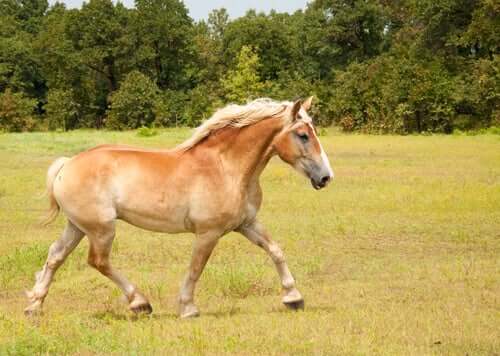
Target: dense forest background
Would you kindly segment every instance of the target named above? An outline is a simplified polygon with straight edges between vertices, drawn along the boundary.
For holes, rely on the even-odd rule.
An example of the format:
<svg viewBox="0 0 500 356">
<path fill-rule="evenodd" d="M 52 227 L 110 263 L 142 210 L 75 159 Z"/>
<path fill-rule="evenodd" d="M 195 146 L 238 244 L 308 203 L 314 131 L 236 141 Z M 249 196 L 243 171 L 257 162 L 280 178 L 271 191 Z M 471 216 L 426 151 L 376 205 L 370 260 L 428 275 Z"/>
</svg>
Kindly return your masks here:
<svg viewBox="0 0 500 356">
<path fill-rule="evenodd" d="M 205 21 L 194 22 L 180 0 L 136 0 L 134 9 L 129 9 L 110 0 L 91 0 L 78 9 L 66 9 L 63 3 L 48 7 L 47 0 L 0 0 L 0 131 L 15 131 L 45 129 L 72 129 L 86 127 L 124 129 L 151 126 L 197 125 L 217 108 L 229 102 L 243 103 L 252 98 L 264 96 L 280 100 L 314 95 L 317 99 L 314 116 L 323 125 L 338 124 L 343 130 L 384 133 L 447 132 L 500 125 L 500 2 L 492 0 L 312 0 L 305 10 L 290 14 L 273 12 L 265 14 L 248 11 L 245 16 L 231 20 L 224 9 L 214 10 Z"/>
</svg>

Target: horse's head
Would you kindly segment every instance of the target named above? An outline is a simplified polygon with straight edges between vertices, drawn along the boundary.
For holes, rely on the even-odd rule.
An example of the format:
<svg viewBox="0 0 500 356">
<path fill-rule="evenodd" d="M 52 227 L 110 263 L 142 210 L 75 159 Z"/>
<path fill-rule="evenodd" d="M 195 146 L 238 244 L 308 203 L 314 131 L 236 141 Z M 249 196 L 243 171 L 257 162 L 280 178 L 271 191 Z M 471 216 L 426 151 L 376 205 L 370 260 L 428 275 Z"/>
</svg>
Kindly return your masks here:
<svg viewBox="0 0 500 356">
<path fill-rule="evenodd" d="M 292 166 L 298 171 L 310 179 L 312 186 L 316 189 L 320 189 L 324 187 L 333 179 L 334 175 L 327 157 L 316 134 L 316 131 L 311 118 L 307 113 L 311 106 L 312 100 L 311 96 L 303 103 L 299 100 L 292 105 L 289 112 L 291 116 L 290 124 L 284 127 L 280 134 L 275 137 L 274 146 L 280 158 Z"/>
</svg>

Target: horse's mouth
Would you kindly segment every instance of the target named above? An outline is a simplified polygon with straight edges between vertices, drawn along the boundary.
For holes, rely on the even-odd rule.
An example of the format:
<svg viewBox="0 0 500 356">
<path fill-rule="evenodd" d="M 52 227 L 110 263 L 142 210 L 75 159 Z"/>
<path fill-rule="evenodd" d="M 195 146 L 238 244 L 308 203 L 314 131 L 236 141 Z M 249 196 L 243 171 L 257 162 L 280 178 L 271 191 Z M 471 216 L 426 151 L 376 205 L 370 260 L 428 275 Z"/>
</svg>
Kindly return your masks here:
<svg viewBox="0 0 500 356">
<path fill-rule="evenodd" d="M 319 190 L 325 187 L 327 185 L 325 184 L 320 182 L 316 182 L 314 179 L 310 178 L 311 185 L 312 185 L 315 190 Z"/>
</svg>

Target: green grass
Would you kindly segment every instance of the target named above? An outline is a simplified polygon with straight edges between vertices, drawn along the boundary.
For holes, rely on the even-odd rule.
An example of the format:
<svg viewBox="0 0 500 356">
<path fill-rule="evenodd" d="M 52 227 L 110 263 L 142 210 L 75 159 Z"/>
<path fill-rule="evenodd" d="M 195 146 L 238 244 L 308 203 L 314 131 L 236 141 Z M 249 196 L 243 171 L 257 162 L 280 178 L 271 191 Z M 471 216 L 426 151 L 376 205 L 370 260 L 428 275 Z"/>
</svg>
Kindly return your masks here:
<svg viewBox="0 0 500 356">
<path fill-rule="evenodd" d="M 71 155 L 97 144 L 117 142 L 150 147 L 171 147 L 189 135 L 188 129 L 168 129 L 148 138 L 137 132 L 80 131 L 63 133 L 0 134 L 0 354 L 215 354 L 305 354 L 492 355 L 500 353 L 500 137 L 495 135 L 393 136 L 341 135 L 329 130 L 321 138 L 336 173 L 336 179 L 326 190 L 315 192 L 306 180 L 278 160 L 273 160 L 263 175 L 264 202 L 260 217 L 283 249 L 306 302 L 305 312 L 289 312 L 281 305 L 279 281 L 271 261 L 263 252 L 236 234 L 227 235 L 216 249 L 198 286 L 197 303 L 202 313 L 200 318 L 188 321 L 176 319 L 177 293 L 190 257 L 192 236 L 159 234 L 140 230 L 123 223 L 119 224 L 112 259 L 113 263 L 145 292 L 155 308 L 152 316 L 136 318 L 130 314 L 113 284 L 86 265 L 87 241 L 82 242 L 58 273 L 45 303 L 45 314 L 35 319 L 26 319 L 22 312 L 27 303 L 22 292 L 33 285 L 33 273 L 40 268 L 50 244 L 62 230 L 64 218 L 44 229 L 37 224 L 47 205 L 46 200 L 37 198 L 43 192 L 46 169 L 53 159 L 62 155 Z"/>
</svg>

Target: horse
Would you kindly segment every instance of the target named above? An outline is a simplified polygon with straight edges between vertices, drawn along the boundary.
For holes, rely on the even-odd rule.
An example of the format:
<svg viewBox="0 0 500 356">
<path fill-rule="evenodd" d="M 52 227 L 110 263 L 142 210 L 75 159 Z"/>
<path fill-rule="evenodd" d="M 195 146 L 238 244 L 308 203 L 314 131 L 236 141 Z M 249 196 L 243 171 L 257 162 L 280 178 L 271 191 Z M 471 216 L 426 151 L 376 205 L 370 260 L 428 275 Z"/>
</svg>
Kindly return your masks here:
<svg viewBox="0 0 500 356">
<path fill-rule="evenodd" d="M 229 105 L 219 110 L 197 128 L 189 139 L 172 149 L 144 149 L 121 145 L 101 145 L 78 154 L 72 158 L 62 157 L 55 160 L 47 171 L 47 190 L 50 206 L 46 224 L 51 223 L 62 210 L 67 220 L 62 236 L 50 246 L 47 259 L 40 272 L 36 274 L 34 287 L 26 293 L 30 303 L 24 312 L 28 315 L 40 312 L 55 273 L 85 235 L 89 241 L 88 264 L 115 283 L 127 298 L 129 310 L 136 313 L 152 313 L 152 308 L 147 298 L 122 274 L 110 264 L 110 253 L 115 234 L 115 222 L 119 219 L 146 230 L 170 233 L 190 232 L 195 234 L 191 260 L 179 294 L 179 317 L 186 318 L 198 316 L 199 312 L 194 302 L 195 286 L 214 248 L 221 237 L 230 231 L 236 231 L 264 250 L 274 263 L 280 278 L 283 292 L 282 301 L 289 309 L 304 309 L 304 300 L 286 263 L 283 252 L 257 218 L 262 199 L 259 177 L 271 158 L 276 155 L 310 180 L 315 189 L 325 188 L 334 176 L 328 159 L 320 143 L 309 112 L 312 101 L 312 97 L 304 100 L 276 102 L 270 99 L 258 99 L 243 105 Z"/>
</svg>

